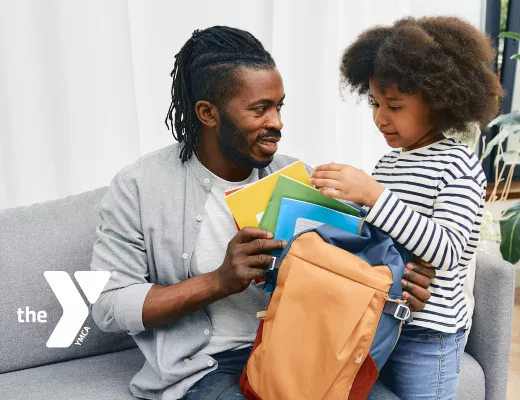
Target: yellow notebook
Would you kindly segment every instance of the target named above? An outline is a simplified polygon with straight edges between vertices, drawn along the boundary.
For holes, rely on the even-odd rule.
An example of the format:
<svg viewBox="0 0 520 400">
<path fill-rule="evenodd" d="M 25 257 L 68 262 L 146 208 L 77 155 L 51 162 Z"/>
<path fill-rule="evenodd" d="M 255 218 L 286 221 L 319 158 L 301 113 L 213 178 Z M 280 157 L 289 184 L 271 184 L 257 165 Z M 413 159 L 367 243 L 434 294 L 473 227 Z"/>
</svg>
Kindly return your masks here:
<svg viewBox="0 0 520 400">
<path fill-rule="evenodd" d="M 241 229 L 247 226 L 258 227 L 264 212 L 268 204 L 279 176 L 284 175 L 310 186 L 310 178 L 302 161 L 298 161 L 272 174 L 225 197 L 225 200 L 239 228 Z"/>
</svg>

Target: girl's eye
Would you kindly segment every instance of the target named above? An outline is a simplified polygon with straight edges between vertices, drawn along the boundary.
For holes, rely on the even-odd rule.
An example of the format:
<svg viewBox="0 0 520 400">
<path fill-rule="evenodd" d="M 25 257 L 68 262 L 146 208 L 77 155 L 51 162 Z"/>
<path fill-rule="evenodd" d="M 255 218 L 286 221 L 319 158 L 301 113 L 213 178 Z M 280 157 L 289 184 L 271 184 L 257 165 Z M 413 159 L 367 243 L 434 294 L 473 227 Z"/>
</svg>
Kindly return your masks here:
<svg viewBox="0 0 520 400">
<path fill-rule="evenodd" d="M 379 107 L 379 103 L 378 105 L 373 99 L 370 99 L 369 102 L 369 106 L 372 107 L 377 107 L 375 108 Z"/>
<path fill-rule="evenodd" d="M 399 110 L 401 107 L 399 106 L 389 106 L 390 110 L 395 111 Z"/>
</svg>

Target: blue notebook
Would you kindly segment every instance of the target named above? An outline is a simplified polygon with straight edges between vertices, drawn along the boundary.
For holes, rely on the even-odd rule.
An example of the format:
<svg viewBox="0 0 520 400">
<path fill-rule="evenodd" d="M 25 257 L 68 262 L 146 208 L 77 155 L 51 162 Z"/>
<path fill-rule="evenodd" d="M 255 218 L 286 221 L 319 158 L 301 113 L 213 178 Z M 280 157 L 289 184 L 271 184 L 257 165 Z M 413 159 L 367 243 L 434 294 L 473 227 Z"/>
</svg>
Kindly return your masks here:
<svg viewBox="0 0 520 400">
<path fill-rule="evenodd" d="M 339 229 L 355 234 L 359 234 L 362 222 L 361 218 L 350 215 L 321 206 L 297 200 L 286 198 L 282 198 L 275 234 L 275 239 L 290 241 L 292 237 L 306 230 L 318 227 L 325 224 L 331 225 Z"/>
</svg>

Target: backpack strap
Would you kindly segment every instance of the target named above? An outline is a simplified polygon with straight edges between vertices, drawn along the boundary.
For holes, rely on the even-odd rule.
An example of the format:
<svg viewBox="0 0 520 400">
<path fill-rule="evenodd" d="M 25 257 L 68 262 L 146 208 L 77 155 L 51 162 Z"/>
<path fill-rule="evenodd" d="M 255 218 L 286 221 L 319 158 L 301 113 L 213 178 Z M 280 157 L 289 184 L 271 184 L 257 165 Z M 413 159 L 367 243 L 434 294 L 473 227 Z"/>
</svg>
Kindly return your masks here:
<svg viewBox="0 0 520 400">
<path fill-rule="evenodd" d="M 407 302 L 398 301 L 390 299 L 387 299 L 383 311 L 385 313 L 393 316 L 393 317 L 406 323 L 409 323 L 413 321 L 413 318 Z"/>
<path fill-rule="evenodd" d="M 265 283 L 264 290 L 269 293 L 273 292 L 276 286 L 278 271 L 280 267 L 283 260 L 282 257 L 272 256 L 270 263 L 264 274 L 264 279 Z"/>
</svg>

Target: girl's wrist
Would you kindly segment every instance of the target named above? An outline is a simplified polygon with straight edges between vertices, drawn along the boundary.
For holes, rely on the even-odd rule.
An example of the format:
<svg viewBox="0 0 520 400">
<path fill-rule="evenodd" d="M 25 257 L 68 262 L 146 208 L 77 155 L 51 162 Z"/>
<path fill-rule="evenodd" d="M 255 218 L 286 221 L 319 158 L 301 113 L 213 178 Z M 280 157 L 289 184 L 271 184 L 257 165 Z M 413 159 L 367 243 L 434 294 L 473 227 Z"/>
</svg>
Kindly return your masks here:
<svg viewBox="0 0 520 400">
<path fill-rule="evenodd" d="M 369 187 L 366 198 L 365 199 L 365 203 L 369 208 L 373 208 L 383 192 L 385 188 L 385 187 L 378 182 L 374 180 L 373 183 Z"/>
</svg>

